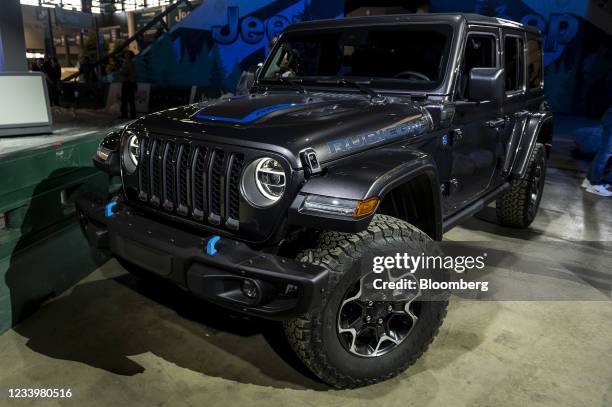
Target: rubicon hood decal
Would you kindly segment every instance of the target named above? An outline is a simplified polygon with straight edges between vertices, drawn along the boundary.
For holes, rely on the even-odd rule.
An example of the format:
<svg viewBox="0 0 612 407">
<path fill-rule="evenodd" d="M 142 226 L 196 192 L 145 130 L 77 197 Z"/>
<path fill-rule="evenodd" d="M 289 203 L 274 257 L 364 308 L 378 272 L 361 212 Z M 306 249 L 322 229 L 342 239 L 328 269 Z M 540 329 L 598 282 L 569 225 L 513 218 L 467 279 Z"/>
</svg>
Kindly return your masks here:
<svg viewBox="0 0 612 407">
<path fill-rule="evenodd" d="M 206 108 L 195 114 L 194 118 L 201 120 L 219 121 L 233 123 L 249 123 L 261 118 L 273 112 L 288 109 L 305 105 L 305 103 L 287 103 L 283 104 L 273 105 L 257 109 L 240 118 L 220 116 L 208 114 L 206 114 Z"/>
<path fill-rule="evenodd" d="M 344 137 L 333 140 L 327 143 L 328 148 L 331 155 L 348 152 L 361 149 L 369 145 L 383 142 L 392 139 L 421 134 L 429 129 L 427 118 L 420 114 L 410 116 L 390 125 L 372 132 L 364 133 L 353 136 Z"/>
</svg>

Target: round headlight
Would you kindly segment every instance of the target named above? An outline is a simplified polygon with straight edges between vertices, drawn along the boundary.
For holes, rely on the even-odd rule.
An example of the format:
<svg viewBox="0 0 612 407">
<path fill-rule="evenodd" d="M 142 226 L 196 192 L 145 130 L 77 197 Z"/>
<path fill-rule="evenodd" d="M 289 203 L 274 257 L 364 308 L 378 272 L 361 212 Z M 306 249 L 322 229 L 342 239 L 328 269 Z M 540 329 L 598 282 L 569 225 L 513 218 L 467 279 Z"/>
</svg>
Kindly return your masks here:
<svg viewBox="0 0 612 407">
<path fill-rule="evenodd" d="M 279 162 L 271 158 L 259 159 L 255 172 L 255 182 L 260 192 L 267 198 L 273 201 L 278 200 L 284 192 L 285 188 L 285 173 Z"/>
<path fill-rule="evenodd" d="M 243 196 L 254 206 L 263 207 L 271 205 L 277 202 L 283 196 L 286 186 L 286 174 L 280 162 L 272 158 L 266 157 L 254 161 L 247 166 L 244 171 L 241 182 L 241 188 Z"/>
<path fill-rule="evenodd" d="M 131 135 L 128 140 L 127 151 L 130 159 L 133 165 L 136 166 L 138 165 L 138 161 L 140 154 L 139 140 L 137 136 L 135 135 Z"/>
</svg>

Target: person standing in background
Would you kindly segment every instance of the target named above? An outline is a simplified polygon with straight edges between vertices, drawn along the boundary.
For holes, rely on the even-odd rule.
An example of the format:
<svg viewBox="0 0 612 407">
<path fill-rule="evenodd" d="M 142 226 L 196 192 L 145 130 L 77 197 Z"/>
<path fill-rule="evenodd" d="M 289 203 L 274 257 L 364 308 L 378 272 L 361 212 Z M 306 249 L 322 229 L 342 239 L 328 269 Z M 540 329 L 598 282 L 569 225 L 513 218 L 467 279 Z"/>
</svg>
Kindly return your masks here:
<svg viewBox="0 0 612 407">
<path fill-rule="evenodd" d="M 60 85 L 61 79 L 61 67 L 56 57 L 52 57 L 50 60 L 50 63 L 47 74 L 49 87 L 49 94 L 51 102 L 51 105 L 59 106 Z"/>
<path fill-rule="evenodd" d="M 135 66 L 133 62 L 134 54 L 131 50 L 124 53 L 124 60 L 120 70 L 120 75 L 122 83 L 121 94 L 121 119 L 128 118 L 128 106 L 129 108 L 129 118 L 134 119 L 136 116 L 135 95 L 137 90 L 136 73 Z"/>
<path fill-rule="evenodd" d="M 611 106 L 603 116 L 602 121 L 603 130 L 601 143 L 588 171 L 587 176 L 582 185 L 588 192 L 601 196 L 608 197 L 612 197 L 612 174 L 605 175 L 605 171 L 608 161 L 612 155 L 612 108 Z"/>
<path fill-rule="evenodd" d="M 608 72 L 606 79 L 606 83 L 608 99 L 608 108 L 602 118 L 602 136 L 601 143 L 588 171 L 586 179 L 583 182 L 582 186 L 587 192 L 601 196 L 608 197 L 612 197 L 612 173 L 606 174 L 606 170 L 609 159 L 612 157 L 612 72 Z"/>
<path fill-rule="evenodd" d="M 79 64 L 79 82 L 90 83 L 96 81 L 97 79 L 94 67 L 90 60 L 88 56 L 83 56 Z"/>
<path fill-rule="evenodd" d="M 51 58 L 47 57 L 45 57 L 41 70 L 46 74 L 48 78 L 50 77 L 52 68 L 51 65 Z"/>
<path fill-rule="evenodd" d="M 32 65 L 32 66 L 31 70 L 34 72 L 41 72 L 43 71 L 44 59 L 42 58 L 38 58 Z"/>
</svg>

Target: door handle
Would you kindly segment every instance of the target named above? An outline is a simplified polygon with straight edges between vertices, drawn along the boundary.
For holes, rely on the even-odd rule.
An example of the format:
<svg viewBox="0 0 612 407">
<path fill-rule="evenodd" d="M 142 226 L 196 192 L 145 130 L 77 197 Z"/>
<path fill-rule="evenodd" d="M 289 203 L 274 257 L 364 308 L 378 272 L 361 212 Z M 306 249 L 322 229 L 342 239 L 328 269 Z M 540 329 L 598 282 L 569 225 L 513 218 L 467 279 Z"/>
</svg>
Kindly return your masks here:
<svg viewBox="0 0 612 407">
<path fill-rule="evenodd" d="M 505 126 L 506 123 L 506 119 L 504 118 L 499 118 L 489 121 L 486 122 L 486 125 L 491 128 L 497 128 Z"/>
<path fill-rule="evenodd" d="M 464 137 L 463 132 L 460 128 L 455 128 L 457 129 L 453 129 L 450 133 L 450 144 L 454 146 L 455 145 L 459 144 L 463 141 Z"/>
<path fill-rule="evenodd" d="M 521 110 L 523 111 L 519 111 L 514 114 L 514 117 L 518 119 L 521 119 L 525 117 L 529 114 L 529 111 L 525 110 Z"/>
</svg>

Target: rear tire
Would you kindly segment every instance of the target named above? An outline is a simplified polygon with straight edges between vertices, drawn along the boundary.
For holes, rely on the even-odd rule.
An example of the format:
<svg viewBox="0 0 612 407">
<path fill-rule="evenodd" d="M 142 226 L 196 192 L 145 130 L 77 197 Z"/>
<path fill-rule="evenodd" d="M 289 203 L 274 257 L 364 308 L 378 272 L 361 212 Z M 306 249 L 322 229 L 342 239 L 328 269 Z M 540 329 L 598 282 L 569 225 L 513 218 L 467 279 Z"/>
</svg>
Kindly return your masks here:
<svg viewBox="0 0 612 407">
<path fill-rule="evenodd" d="M 547 162 L 545 147 L 541 143 L 537 143 L 532 153 L 525 175 L 522 179 L 516 179 L 511 182 L 511 189 L 496 200 L 496 212 L 498 221 L 501 225 L 518 228 L 525 228 L 529 226 L 535 218 L 541 201 L 545 179 Z"/>
<path fill-rule="evenodd" d="M 316 248 L 303 251 L 298 256 L 298 260 L 322 266 L 330 270 L 330 276 L 321 307 L 284 323 L 285 333 L 291 346 L 303 363 L 318 377 L 327 384 L 340 388 L 353 388 L 367 385 L 391 378 L 403 371 L 423 354 L 436 335 L 445 316 L 448 303 L 448 296 L 439 301 L 410 301 L 402 303 L 375 302 L 383 309 L 397 307 L 392 313 L 400 313 L 404 309 L 409 310 L 408 315 L 414 312 L 410 328 L 398 343 L 391 343 L 391 349 L 380 354 L 361 355 L 356 352 L 354 339 L 350 350 L 340 331 L 342 312 L 353 287 L 361 283 L 360 259 L 378 255 L 391 245 L 402 247 L 405 252 L 418 255 L 427 250 L 427 244 L 432 242 L 426 234 L 404 221 L 385 215 L 375 215 L 367 230 L 354 234 L 334 232 L 323 232 L 320 236 Z M 380 335 L 376 334 L 377 351 L 382 342 Z M 385 322 L 382 329 L 390 329 L 391 323 Z M 366 329 L 374 329 L 368 322 Z M 384 318 L 395 318 L 389 314 Z M 414 302 L 415 308 L 409 309 Z"/>
</svg>

